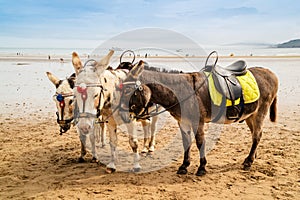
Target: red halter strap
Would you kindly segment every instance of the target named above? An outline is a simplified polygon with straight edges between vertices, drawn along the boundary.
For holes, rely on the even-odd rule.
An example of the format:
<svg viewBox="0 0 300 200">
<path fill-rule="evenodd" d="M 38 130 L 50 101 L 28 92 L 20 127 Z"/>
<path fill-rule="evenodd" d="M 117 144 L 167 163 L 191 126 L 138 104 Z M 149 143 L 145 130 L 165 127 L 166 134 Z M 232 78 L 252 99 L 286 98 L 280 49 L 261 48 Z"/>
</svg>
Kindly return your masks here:
<svg viewBox="0 0 300 200">
<path fill-rule="evenodd" d="M 81 95 L 81 97 L 83 101 L 83 112 L 85 112 L 85 103 L 88 96 L 87 93 L 87 87 L 85 86 L 77 86 L 77 90 Z"/>
<path fill-rule="evenodd" d="M 83 87 L 77 86 L 77 91 L 80 93 L 83 100 L 84 102 L 87 98 L 87 87 Z"/>
</svg>

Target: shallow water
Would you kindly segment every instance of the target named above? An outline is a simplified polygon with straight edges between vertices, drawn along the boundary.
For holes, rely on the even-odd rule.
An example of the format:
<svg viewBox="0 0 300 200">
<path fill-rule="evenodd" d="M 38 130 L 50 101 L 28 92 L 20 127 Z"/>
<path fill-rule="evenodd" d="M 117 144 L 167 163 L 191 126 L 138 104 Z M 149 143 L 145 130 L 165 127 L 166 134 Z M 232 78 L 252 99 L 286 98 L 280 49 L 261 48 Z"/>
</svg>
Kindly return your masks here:
<svg viewBox="0 0 300 200">
<path fill-rule="evenodd" d="M 1 79 L 0 86 L 0 99 L 1 109 L 0 113 L 10 113 L 12 110 L 17 109 L 25 110 L 30 113 L 41 110 L 46 108 L 51 110 L 55 106 L 52 101 L 52 97 L 55 92 L 55 87 L 48 79 L 46 73 L 48 71 L 52 72 L 58 77 L 62 79 L 72 74 L 73 72 L 73 68 L 70 63 L 48 62 L 22 62 L 0 61 L 0 75 Z"/>
</svg>

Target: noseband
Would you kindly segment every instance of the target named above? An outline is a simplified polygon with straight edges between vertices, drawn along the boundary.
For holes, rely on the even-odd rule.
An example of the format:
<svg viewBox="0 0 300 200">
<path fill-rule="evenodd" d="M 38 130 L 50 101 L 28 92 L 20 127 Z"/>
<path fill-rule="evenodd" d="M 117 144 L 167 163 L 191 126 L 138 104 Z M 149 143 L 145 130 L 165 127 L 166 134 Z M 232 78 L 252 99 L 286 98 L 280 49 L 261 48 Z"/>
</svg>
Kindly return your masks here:
<svg viewBox="0 0 300 200">
<path fill-rule="evenodd" d="M 65 125 L 71 123 L 73 120 L 74 119 L 73 116 L 69 119 L 66 119 L 65 121 L 64 117 L 65 101 L 65 97 L 72 97 L 75 95 L 72 93 L 63 94 L 59 93 L 56 93 L 54 96 L 59 103 L 59 105 L 61 109 L 61 119 L 59 118 L 59 114 L 60 113 L 56 112 L 57 118 L 57 123 L 61 126 Z M 70 129 L 66 129 L 68 130 L 61 128 L 63 127 L 60 127 L 60 134 L 61 136 L 63 132 L 64 133 L 68 131 Z"/>
</svg>

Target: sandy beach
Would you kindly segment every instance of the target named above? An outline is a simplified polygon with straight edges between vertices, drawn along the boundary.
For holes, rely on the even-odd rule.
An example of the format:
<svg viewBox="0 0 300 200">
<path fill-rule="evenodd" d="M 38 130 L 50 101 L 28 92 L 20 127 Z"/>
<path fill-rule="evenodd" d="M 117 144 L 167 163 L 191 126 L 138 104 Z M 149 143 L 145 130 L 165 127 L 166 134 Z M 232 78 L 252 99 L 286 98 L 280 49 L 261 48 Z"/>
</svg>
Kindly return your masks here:
<svg viewBox="0 0 300 200">
<path fill-rule="evenodd" d="M 215 145 L 207 155 L 207 175 L 200 177 L 194 176 L 199 164 L 198 151 L 193 143 L 191 164 L 188 175 L 177 175 L 176 172 L 182 161 L 182 150 L 181 139 L 177 137 L 179 131 L 176 122 L 168 114 L 164 117 L 157 134 L 157 149 L 158 153 L 146 162 L 155 165 L 168 158 L 170 162 L 164 166 L 152 171 L 145 170 L 139 173 L 132 173 L 122 169 L 122 158 L 117 166 L 120 170 L 112 174 L 105 174 L 105 167 L 89 162 L 92 157 L 89 152 L 86 163 L 78 163 L 77 159 L 80 154 L 80 142 L 75 127 L 60 137 L 55 115 L 56 109 L 52 99 L 55 89 L 46 76 L 46 71 L 53 72 L 57 77 L 64 78 L 74 72 L 69 56 L 61 62 L 59 56 L 52 59 L 32 57 L 21 58 L 15 57 L 0 57 L 0 93 L 1 97 L 0 126 L 0 199 L 154 199 L 218 199 L 300 199 L 300 64 L 300 56 L 243 57 L 250 66 L 263 66 L 270 69 L 276 73 L 280 81 L 278 107 L 278 119 L 276 123 L 272 123 L 266 118 L 261 141 L 258 147 L 257 157 L 250 171 L 242 171 L 242 164 L 250 149 L 251 143 L 251 135 L 249 129 L 245 123 L 228 125 L 222 127 L 219 138 Z M 119 130 L 119 149 L 130 149 L 127 136 Z M 224 66 L 242 57 L 221 57 L 219 61 Z M 177 149 L 166 148 L 166 142 L 177 138 Z M 164 58 L 154 59 L 149 58 L 148 62 L 163 62 L 169 64 Z M 109 145 L 104 148 L 97 151 L 109 152 Z M 143 139 L 140 139 L 140 147 Z M 179 62 L 174 59 L 173 63 Z"/>
</svg>

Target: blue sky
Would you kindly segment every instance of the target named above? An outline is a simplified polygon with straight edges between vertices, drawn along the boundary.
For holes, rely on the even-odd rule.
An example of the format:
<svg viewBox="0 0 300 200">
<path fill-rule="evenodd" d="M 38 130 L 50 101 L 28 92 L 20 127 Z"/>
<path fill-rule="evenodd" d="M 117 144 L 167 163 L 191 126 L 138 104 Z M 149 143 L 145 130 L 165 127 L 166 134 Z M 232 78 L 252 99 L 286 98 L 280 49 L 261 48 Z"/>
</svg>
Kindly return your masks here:
<svg viewBox="0 0 300 200">
<path fill-rule="evenodd" d="M 153 27 L 169 29 L 183 34 L 191 38 L 200 44 L 209 45 L 217 45 L 237 43 L 275 43 L 284 42 L 291 39 L 300 38 L 300 3 L 296 0 L 226 0 L 186 0 L 182 1 L 172 0 L 134 0 L 118 1 L 89 0 L 85 1 L 69 0 L 53 0 L 49 1 L 39 0 L 0 0 L 0 47 L 81 47 L 94 48 L 104 41 L 123 32 L 145 27 Z"/>
</svg>

